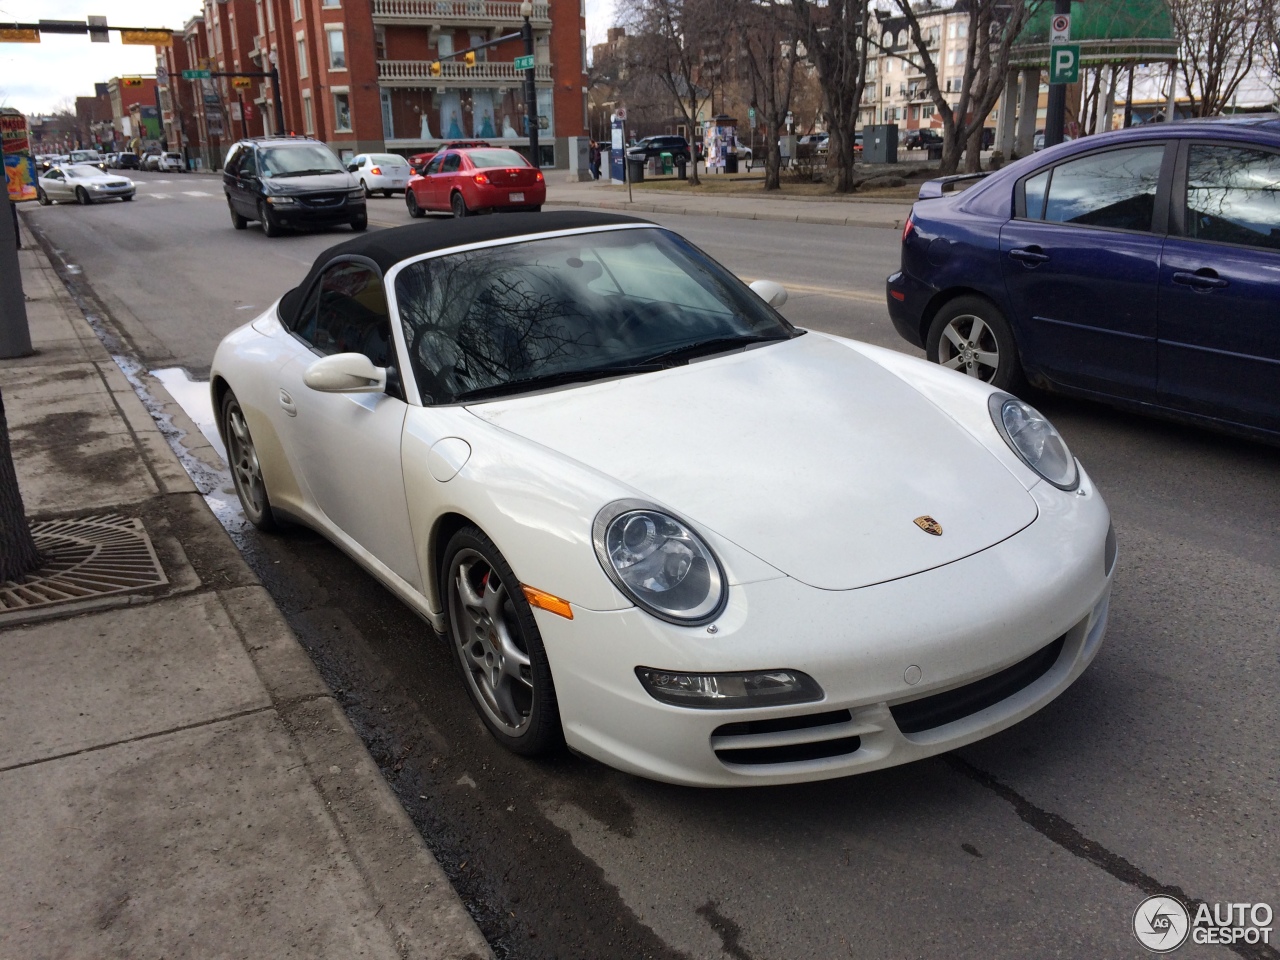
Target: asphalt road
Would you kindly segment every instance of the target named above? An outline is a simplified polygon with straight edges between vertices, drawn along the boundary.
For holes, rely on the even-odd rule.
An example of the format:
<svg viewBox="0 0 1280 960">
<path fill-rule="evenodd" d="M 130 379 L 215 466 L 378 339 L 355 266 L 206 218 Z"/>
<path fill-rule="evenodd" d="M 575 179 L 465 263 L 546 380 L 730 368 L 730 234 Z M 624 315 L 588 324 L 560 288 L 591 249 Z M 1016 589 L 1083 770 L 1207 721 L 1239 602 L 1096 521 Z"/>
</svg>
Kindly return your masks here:
<svg viewBox="0 0 1280 960">
<path fill-rule="evenodd" d="M 1091 670 L 1056 702 L 1016 728 L 955 754 L 879 773 L 804 787 L 702 792 L 639 780 L 572 756 L 532 763 L 506 753 L 484 734 L 445 648 L 391 596 L 315 534 L 262 537 L 224 509 L 229 528 L 316 660 L 500 956 L 535 958 L 729 957 L 738 960 L 858 957 L 1145 957 L 1129 930 L 1133 911 L 1149 892 L 1174 892 L 1195 900 L 1280 903 L 1279 708 L 1280 626 L 1280 450 L 1124 414 L 1095 404 L 1038 397 L 1113 508 L 1121 552 L 1108 639 Z M 202 377 L 218 339 L 298 280 L 313 255 L 349 233 L 266 240 L 256 228 L 233 232 L 215 179 L 145 175 L 133 205 L 41 208 L 26 214 L 64 258 L 73 284 L 102 304 L 141 361 L 152 368 L 178 365 Z M 882 278 L 896 266 L 897 231 L 662 217 L 745 278 L 775 278 L 794 292 L 784 312 L 795 322 L 900 348 L 880 301 Z M 374 224 L 408 221 L 398 200 L 374 200 Z M 1229 948 L 1187 945 L 1177 956 L 1225 956 Z M 1242 956 L 1278 957 L 1275 947 L 1241 947 Z"/>
</svg>

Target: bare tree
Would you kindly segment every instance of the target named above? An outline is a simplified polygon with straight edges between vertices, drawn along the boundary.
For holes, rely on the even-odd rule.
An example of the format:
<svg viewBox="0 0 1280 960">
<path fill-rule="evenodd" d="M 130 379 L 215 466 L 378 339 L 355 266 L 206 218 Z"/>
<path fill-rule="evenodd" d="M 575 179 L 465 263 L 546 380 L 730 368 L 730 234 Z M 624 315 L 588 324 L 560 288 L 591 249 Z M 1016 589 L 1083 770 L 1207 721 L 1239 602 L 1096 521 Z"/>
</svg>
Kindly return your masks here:
<svg viewBox="0 0 1280 960">
<path fill-rule="evenodd" d="M 865 84 L 871 8 L 867 0 L 791 0 L 800 36 L 809 60 L 814 64 L 825 101 L 824 112 L 829 134 L 828 169 L 834 172 L 836 192 L 849 192 L 856 188 L 854 173 L 854 134 Z"/>
<path fill-rule="evenodd" d="M 710 92 L 698 83 L 712 52 L 720 52 L 724 40 L 726 4 L 716 0 L 635 0 L 625 20 L 630 35 L 625 48 L 626 70 L 630 76 L 649 78 L 666 90 L 691 133 L 697 128 L 702 107 L 708 102 Z M 695 187 L 699 182 L 696 162 L 691 165 L 688 182 Z"/>
<path fill-rule="evenodd" d="M 757 110 L 765 125 L 765 190 L 779 190 L 781 159 L 779 138 L 790 108 L 797 70 L 799 37 L 796 21 L 790 8 L 772 0 L 747 0 L 738 4 L 740 8 L 736 17 L 749 84 L 751 106 Z"/>
<path fill-rule="evenodd" d="M 2 394 L 0 394 L 0 582 L 17 579 L 38 568 L 42 562 L 33 539 L 26 518 L 13 460 Z"/>
<path fill-rule="evenodd" d="M 939 173 L 946 175 L 957 172 L 963 152 L 967 172 L 979 171 L 982 130 L 987 118 L 1000 98 L 1009 66 L 1011 48 L 1042 0 L 972 0 L 964 5 L 968 17 L 965 65 L 954 110 L 945 96 L 929 42 L 920 20 L 935 11 L 924 7 L 917 11 L 908 0 L 893 0 L 897 15 L 904 17 L 909 28 L 914 52 L 903 57 L 924 75 L 926 89 L 943 124 L 943 156 Z M 888 53 L 893 52 L 877 42 L 878 47 Z"/>
<path fill-rule="evenodd" d="M 1203 117 L 1219 115 L 1228 106 L 1241 83 L 1252 71 L 1265 40 L 1268 0 L 1168 0 L 1175 33 L 1179 43 L 1179 65 L 1189 98 L 1192 116 Z"/>
</svg>

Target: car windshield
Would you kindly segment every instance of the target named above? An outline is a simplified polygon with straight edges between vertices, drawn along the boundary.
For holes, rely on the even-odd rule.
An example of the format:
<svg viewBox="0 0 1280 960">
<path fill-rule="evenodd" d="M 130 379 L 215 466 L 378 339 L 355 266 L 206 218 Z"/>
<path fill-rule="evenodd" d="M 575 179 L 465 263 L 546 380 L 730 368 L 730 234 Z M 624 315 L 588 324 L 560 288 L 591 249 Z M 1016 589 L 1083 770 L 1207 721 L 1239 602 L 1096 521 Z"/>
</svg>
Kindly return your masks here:
<svg viewBox="0 0 1280 960">
<path fill-rule="evenodd" d="M 514 150 L 504 149 L 493 149 L 491 150 L 472 150 L 466 153 L 474 167 L 481 168 L 506 167 L 527 167 L 531 166 L 523 156 Z"/>
<path fill-rule="evenodd" d="M 101 171 L 96 167 L 85 165 L 70 165 L 63 168 L 67 176 L 71 178 L 88 178 L 101 176 Z"/>
<path fill-rule="evenodd" d="M 413 371 L 424 404 L 441 404 L 513 394 L 551 385 L 656 369 L 757 342 L 789 339 L 799 332 L 737 279 L 682 238 L 659 228 L 604 231 L 489 247 L 417 261 L 403 268 L 395 279 L 396 300 Z"/>
<path fill-rule="evenodd" d="M 259 168 L 261 176 L 266 178 L 328 173 L 343 173 L 344 169 L 334 154 L 327 148 L 319 144 L 298 144 L 285 147 L 264 148 L 259 151 Z"/>
<path fill-rule="evenodd" d="M 407 161 L 403 158 L 397 155 L 383 154 L 370 155 L 371 162 L 376 165 L 384 166 L 399 167 L 407 165 Z"/>
</svg>

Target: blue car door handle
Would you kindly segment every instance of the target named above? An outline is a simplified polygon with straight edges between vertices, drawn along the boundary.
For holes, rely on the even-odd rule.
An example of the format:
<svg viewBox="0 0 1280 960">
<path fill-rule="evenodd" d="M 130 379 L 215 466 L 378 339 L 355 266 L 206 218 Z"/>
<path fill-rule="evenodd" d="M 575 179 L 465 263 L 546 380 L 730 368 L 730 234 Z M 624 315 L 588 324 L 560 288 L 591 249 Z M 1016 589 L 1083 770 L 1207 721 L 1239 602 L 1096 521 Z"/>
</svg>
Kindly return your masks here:
<svg viewBox="0 0 1280 960">
<path fill-rule="evenodd" d="M 1050 257 L 1046 254 L 1038 247 L 1034 245 L 1026 248 L 1016 248 L 1009 251 L 1009 256 L 1013 259 L 1018 261 L 1029 267 L 1031 267 L 1049 261 Z"/>
<path fill-rule="evenodd" d="M 1206 292 L 1213 289 L 1225 288 L 1229 285 L 1228 281 L 1217 276 L 1216 272 L 1209 268 L 1203 268 L 1193 273 L 1183 271 L 1175 272 L 1172 276 L 1172 282 L 1192 287 L 1198 292 Z"/>
</svg>

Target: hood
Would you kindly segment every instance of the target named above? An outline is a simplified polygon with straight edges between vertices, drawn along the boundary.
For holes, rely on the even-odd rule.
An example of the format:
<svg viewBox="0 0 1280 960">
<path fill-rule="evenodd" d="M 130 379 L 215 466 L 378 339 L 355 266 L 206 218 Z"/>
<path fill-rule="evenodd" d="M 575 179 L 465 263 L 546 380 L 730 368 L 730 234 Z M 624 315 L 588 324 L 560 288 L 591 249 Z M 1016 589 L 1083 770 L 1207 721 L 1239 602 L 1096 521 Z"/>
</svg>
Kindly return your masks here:
<svg viewBox="0 0 1280 960">
<path fill-rule="evenodd" d="M 291 195 L 318 192 L 333 192 L 353 189 L 359 186 L 355 178 L 347 171 L 331 173 L 288 177 L 274 177 L 264 181 L 268 193 L 275 195 Z"/>
<path fill-rule="evenodd" d="M 790 341 L 659 372 L 468 407 L 474 415 L 616 478 L 696 524 L 734 542 L 791 577 L 817 588 L 843 590 L 895 579 L 957 560 L 1009 538 L 1037 518 L 1035 502 L 1015 477 L 970 434 L 907 383 L 858 352 L 812 332 Z M 928 534 L 913 522 L 926 515 L 942 525 L 942 536 Z"/>
</svg>

